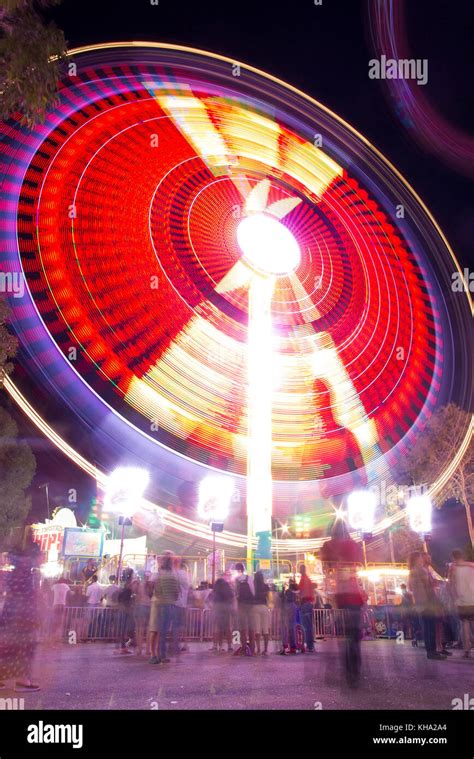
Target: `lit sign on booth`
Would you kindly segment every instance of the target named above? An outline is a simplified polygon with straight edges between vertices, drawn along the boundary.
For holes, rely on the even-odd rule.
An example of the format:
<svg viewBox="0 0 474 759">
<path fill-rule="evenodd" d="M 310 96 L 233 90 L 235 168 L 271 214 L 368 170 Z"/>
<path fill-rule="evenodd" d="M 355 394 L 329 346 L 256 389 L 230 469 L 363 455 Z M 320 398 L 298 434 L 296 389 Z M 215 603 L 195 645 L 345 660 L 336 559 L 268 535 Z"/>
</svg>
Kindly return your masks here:
<svg viewBox="0 0 474 759">
<path fill-rule="evenodd" d="M 42 552 L 49 554 L 52 552 L 57 554 L 57 553 L 61 552 L 64 532 L 64 527 L 57 524 L 52 524 L 44 525 L 42 524 L 32 525 L 32 540 L 39 545 Z"/>
<path fill-rule="evenodd" d="M 101 558 L 103 551 L 104 534 L 103 530 L 85 530 L 81 528 L 66 528 L 64 532 L 64 537 L 62 553 L 64 558 L 72 557 L 95 558 Z"/>
<path fill-rule="evenodd" d="M 53 519 L 44 523 L 37 523 L 32 525 L 32 540 L 39 545 L 42 552 L 48 555 L 48 561 L 56 561 L 58 556 L 62 551 L 64 532 L 66 527 L 75 527 L 77 524 L 73 511 L 68 508 L 59 508 L 54 512 Z"/>
</svg>

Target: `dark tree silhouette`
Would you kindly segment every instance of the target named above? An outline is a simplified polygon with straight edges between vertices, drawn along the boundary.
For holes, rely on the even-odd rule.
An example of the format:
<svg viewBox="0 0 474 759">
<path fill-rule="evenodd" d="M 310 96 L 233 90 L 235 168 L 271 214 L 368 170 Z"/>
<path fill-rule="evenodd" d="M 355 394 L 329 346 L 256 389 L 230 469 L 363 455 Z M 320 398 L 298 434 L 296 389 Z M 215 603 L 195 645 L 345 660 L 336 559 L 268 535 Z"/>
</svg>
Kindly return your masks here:
<svg viewBox="0 0 474 759">
<path fill-rule="evenodd" d="M 454 458 L 464 438 L 467 428 L 471 430 L 470 443 L 457 467 L 438 495 L 441 503 L 453 497 L 462 502 L 465 508 L 470 541 L 474 546 L 474 535 L 471 508 L 474 501 L 474 449 L 472 433 L 472 415 L 451 402 L 434 413 L 428 422 L 417 443 L 399 462 L 396 475 L 398 484 L 412 485 L 433 484 Z"/>
<path fill-rule="evenodd" d="M 0 538 L 6 540 L 12 528 L 22 526 L 31 507 L 31 498 L 26 492 L 31 483 L 36 467 L 35 457 L 27 444 L 18 440 L 18 426 L 11 416 L 5 409 L 0 407 Z M 9 332 L 6 325 L 8 314 L 8 310 L 5 301 L 0 298 L 0 388 L 6 375 L 11 373 L 13 367 L 10 360 L 14 357 L 17 347 L 17 341 Z"/>
<path fill-rule="evenodd" d="M 0 72 L 1 118 L 5 120 L 15 114 L 26 124 L 31 127 L 36 123 L 43 121 L 47 110 L 55 104 L 62 67 L 66 58 L 66 42 L 63 32 L 53 23 L 44 21 L 42 12 L 50 6 L 59 4 L 62 0 L 0 0 Z"/>
</svg>

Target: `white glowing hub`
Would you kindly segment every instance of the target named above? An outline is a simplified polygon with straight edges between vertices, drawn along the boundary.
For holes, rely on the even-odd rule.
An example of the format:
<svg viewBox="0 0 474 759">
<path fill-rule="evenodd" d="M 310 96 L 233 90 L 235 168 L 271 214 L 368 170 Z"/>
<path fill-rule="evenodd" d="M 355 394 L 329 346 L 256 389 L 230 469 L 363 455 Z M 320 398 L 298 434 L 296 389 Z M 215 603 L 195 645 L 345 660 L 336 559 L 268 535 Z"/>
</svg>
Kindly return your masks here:
<svg viewBox="0 0 474 759">
<path fill-rule="evenodd" d="M 297 267 L 300 261 L 300 250 L 297 242 L 293 235 L 287 227 L 275 218 L 264 214 L 254 214 L 243 219 L 239 224 L 237 230 L 237 241 L 249 265 L 258 270 L 270 275 L 281 275 L 290 273 Z"/>
</svg>

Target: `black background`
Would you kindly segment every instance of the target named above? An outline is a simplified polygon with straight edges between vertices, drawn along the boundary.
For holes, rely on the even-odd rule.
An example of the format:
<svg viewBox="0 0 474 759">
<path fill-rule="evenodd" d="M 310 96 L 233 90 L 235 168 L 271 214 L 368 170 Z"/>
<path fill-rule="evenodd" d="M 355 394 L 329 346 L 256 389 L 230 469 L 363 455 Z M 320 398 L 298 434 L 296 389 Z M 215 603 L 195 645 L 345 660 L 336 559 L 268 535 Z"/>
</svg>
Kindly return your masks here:
<svg viewBox="0 0 474 759">
<path fill-rule="evenodd" d="M 468 711 L 366 711 L 356 710 L 343 712 L 326 710 L 291 713 L 275 710 L 263 714 L 257 710 L 237 713 L 230 711 L 201 711 L 189 712 L 169 711 L 137 711 L 131 712 L 70 710 L 60 711 L 0 712 L 0 756 L 4 759 L 43 757 L 50 759 L 70 757 L 91 757 L 110 758 L 160 756 L 167 753 L 177 757 L 218 756 L 226 759 L 235 755 L 266 758 L 281 756 L 322 755 L 330 757 L 428 757 L 472 759 L 472 713 Z M 45 724 L 82 724 L 84 745 L 82 749 L 73 749 L 71 745 L 27 744 L 28 725 L 41 721 Z M 447 738 L 447 745 L 375 745 L 372 738 L 395 737 Z M 380 725 L 404 726 L 408 723 L 415 725 L 415 730 L 396 732 L 380 729 Z M 434 726 L 434 729 L 418 729 L 418 725 Z M 291 688 L 287 696 L 291 707 Z M 9 730 L 4 729 L 8 719 Z"/>
</svg>

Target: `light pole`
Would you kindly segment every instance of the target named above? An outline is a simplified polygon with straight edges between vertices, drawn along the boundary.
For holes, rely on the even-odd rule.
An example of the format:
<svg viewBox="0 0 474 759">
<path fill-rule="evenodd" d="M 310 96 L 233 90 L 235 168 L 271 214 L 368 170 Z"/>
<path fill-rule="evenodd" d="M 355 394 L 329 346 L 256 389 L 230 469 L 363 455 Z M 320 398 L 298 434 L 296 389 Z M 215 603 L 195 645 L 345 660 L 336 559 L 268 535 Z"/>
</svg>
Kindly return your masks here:
<svg viewBox="0 0 474 759">
<path fill-rule="evenodd" d="M 49 490 L 49 482 L 47 482 L 43 484 L 39 486 L 38 485 L 39 489 L 45 489 L 46 498 L 47 508 L 48 519 L 50 519 L 50 511 Z"/>
<path fill-rule="evenodd" d="M 289 533 L 288 523 L 282 524 L 280 522 L 280 526 L 275 526 L 274 531 L 276 535 L 276 570 L 277 580 L 279 577 L 279 558 L 278 537 L 278 531 L 280 531 L 282 536 Z"/>
<path fill-rule="evenodd" d="M 427 553 L 427 547 L 426 538 L 431 532 L 432 523 L 431 519 L 432 515 L 432 505 L 431 500 L 427 494 L 423 495 L 419 495 L 409 498 L 406 505 L 406 509 L 408 514 L 410 528 L 419 534 L 423 542 L 423 549 Z"/>
<path fill-rule="evenodd" d="M 118 514 L 121 528 L 121 534 L 119 558 L 117 573 L 119 584 L 121 580 L 124 539 L 124 527 L 133 523 L 131 519 L 137 508 L 149 481 L 149 473 L 145 470 L 132 467 L 120 467 L 109 475 L 106 486 L 104 504 L 107 511 Z"/>
<path fill-rule="evenodd" d="M 224 527 L 224 522 L 229 512 L 229 507 L 234 491 L 234 484 L 232 480 L 226 477 L 209 475 L 200 482 L 199 488 L 198 511 L 199 517 L 208 521 L 213 535 L 212 572 L 212 587 L 215 583 L 216 567 L 216 532 L 222 532 Z"/>
<path fill-rule="evenodd" d="M 124 527 L 132 524 L 132 520 L 128 517 L 120 515 L 118 519 L 118 523 L 121 527 L 121 531 L 120 548 L 118 565 L 117 570 L 117 575 L 118 581 L 120 584 L 122 572 L 123 555 L 124 539 Z"/>
<path fill-rule="evenodd" d="M 276 574 L 277 580 L 279 577 L 279 558 L 278 537 L 278 526 L 275 527 L 276 541 Z"/>
<path fill-rule="evenodd" d="M 376 503 L 376 498 L 373 492 L 369 490 L 358 490 L 349 494 L 348 499 L 348 516 L 351 527 L 359 531 L 361 535 L 363 552 L 364 566 L 367 567 L 366 543 L 366 538 L 371 535 L 373 529 Z"/>
<path fill-rule="evenodd" d="M 214 521 L 210 524 L 213 535 L 213 551 L 212 566 L 211 583 L 213 588 L 215 584 L 216 574 L 216 532 L 222 532 L 224 528 L 224 522 L 214 522 Z"/>
<path fill-rule="evenodd" d="M 391 563 L 395 563 L 395 557 L 392 530 L 390 526 L 388 529 L 388 537 L 389 543 L 390 557 Z"/>
</svg>

